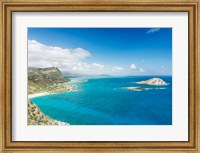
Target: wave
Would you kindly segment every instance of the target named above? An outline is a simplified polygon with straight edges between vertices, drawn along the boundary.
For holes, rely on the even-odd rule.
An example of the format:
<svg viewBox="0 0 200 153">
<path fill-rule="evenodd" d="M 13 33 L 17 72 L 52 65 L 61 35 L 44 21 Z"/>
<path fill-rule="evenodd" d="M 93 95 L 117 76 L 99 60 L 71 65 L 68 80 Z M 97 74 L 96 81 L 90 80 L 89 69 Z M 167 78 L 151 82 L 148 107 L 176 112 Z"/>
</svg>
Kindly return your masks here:
<svg viewBox="0 0 200 153">
<path fill-rule="evenodd" d="M 155 88 L 155 90 L 163 90 L 168 88 Z"/>
<path fill-rule="evenodd" d="M 137 87 L 122 87 L 122 89 L 124 89 L 134 91 L 139 91 L 152 90 L 164 90 L 168 88 L 159 87 L 161 88 L 151 88 Z M 114 88 L 113 90 L 115 90 Z"/>
</svg>

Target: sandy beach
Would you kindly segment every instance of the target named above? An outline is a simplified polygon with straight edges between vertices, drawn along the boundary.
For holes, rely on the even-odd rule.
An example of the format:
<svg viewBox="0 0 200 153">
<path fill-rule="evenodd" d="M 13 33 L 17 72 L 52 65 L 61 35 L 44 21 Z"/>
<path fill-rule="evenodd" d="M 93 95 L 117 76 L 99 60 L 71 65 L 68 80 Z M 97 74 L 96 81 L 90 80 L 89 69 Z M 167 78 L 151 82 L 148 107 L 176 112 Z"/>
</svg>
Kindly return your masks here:
<svg viewBox="0 0 200 153">
<path fill-rule="evenodd" d="M 43 96 L 48 95 L 55 94 L 63 92 L 70 92 L 74 91 L 74 87 L 76 86 L 59 86 L 59 88 L 57 88 L 48 92 L 42 92 L 28 95 L 28 99 L 30 100 L 31 98 Z M 69 123 L 56 120 L 53 119 L 47 116 L 39 110 L 38 106 L 35 104 L 34 103 L 35 107 L 33 108 L 37 107 L 38 113 L 44 115 L 44 119 L 46 119 L 47 123 L 48 121 L 50 125 L 70 125 Z M 41 124 L 45 124 L 41 121 L 41 123 L 40 123 L 40 119 L 38 123 L 37 123 L 35 122 L 37 121 L 32 119 L 36 117 L 39 118 L 41 117 L 38 117 L 42 115 L 35 114 L 31 116 L 30 113 L 31 115 L 31 113 L 30 111 L 29 118 L 31 119 L 29 119 L 31 123 L 40 125 Z M 32 110 L 32 113 L 34 112 L 37 110 Z"/>
<path fill-rule="evenodd" d="M 32 98 L 46 95 L 52 94 L 54 93 L 49 93 L 46 92 L 42 93 L 38 93 L 30 95 L 28 95 L 28 98 Z"/>
<path fill-rule="evenodd" d="M 41 96 L 54 94 L 64 92 L 70 92 L 75 91 L 74 88 L 75 86 L 65 86 L 63 91 L 63 89 L 59 90 L 61 91 L 57 90 L 57 92 L 55 89 L 55 92 L 44 92 L 32 94 L 28 95 L 28 98 L 32 98 Z M 67 87 L 67 91 L 65 88 Z"/>
</svg>

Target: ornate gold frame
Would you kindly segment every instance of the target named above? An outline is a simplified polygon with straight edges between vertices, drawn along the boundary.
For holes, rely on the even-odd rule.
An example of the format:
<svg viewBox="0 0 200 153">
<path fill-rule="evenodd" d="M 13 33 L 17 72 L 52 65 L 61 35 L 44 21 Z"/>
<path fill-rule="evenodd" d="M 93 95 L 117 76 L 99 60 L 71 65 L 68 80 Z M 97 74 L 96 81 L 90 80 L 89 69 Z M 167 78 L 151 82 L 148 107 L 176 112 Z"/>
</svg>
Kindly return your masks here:
<svg viewBox="0 0 200 153">
<path fill-rule="evenodd" d="M 100 1 L 96 0 L 45 0 L 41 2 L 41 0 L 0 0 L 0 7 L 1 11 L 0 18 L 0 31 L 1 36 L 0 39 L 1 44 L 0 53 L 0 58 L 1 64 L 0 75 L 1 90 L 0 94 L 1 104 L 0 102 L 1 109 L 0 113 L 1 115 L 0 130 L 1 134 L 0 145 L 0 151 L 10 152 L 14 151 L 23 152 L 41 152 L 43 151 L 54 152 L 127 152 L 159 152 L 200 152 L 200 128 L 199 121 L 200 117 L 199 100 L 199 83 L 200 79 L 199 75 L 200 69 L 200 50 L 198 46 L 200 43 L 200 26 L 199 22 L 200 14 L 200 0 L 141 0 L 142 1 L 134 0 L 104 0 Z M 114 11 L 135 11 L 140 12 L 145 11 L 164 12 L 162 11 L 171 12 L 180 12 L 184 11 L 189 13 L 189 88 L 189 142 L 16 142 L 12 141 L 12 126 L 11 121 L 12 112 L 11 108 L 12 104 L 12 76 L 11 78 L 12 70 L 12 57 L 11 59 L 12 51 L 12 36 L 11 38 L 12 30 L 12 12 L 37 12 L 42 11 L 46 12 L 77 11 L 101 11 L 105 12 Z"/>
</svg>

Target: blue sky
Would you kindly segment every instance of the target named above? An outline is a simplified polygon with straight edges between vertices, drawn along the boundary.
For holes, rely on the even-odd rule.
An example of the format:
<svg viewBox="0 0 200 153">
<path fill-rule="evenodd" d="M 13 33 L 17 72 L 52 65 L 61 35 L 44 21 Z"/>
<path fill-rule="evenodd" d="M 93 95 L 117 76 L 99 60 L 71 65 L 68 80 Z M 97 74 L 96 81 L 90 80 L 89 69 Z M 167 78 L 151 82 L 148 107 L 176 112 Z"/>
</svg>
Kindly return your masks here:
<svg viewBox="0 0 200 153">
<path fill-rule="evenodd" d="M 28 28 L 28 36 L 29 66 L 38 67 L 57 66 L 63 71 L 68 71 L 72 73 L 89 74 L 102 74 L 109 73 L 112 75 L 171 75 L 172 71 L 172 28 Z M 36 55 L 37 52 L 40 56 Z"/>
</svg>

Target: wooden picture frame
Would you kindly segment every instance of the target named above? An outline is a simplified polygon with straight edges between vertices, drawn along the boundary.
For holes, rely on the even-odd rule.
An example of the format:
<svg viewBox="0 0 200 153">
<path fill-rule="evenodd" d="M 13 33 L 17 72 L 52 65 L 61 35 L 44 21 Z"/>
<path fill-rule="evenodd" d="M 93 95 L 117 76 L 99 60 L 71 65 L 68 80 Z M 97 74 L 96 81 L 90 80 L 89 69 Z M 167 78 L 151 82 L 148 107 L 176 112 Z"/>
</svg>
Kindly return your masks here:
<svg viewBox="0 0 200 153">
<path fill-rule="evenodd" d="M 37 0 L 4 0 L 0 2 L 1 14 L 0 13 L 1 19 L 0 30 L 1 35 L 0 39 L 1 44 L 0 55 L 1 67 L 0 71 L 1 77 L 0 76 L 1 90 L 0 94 L 1 100 L 1 125 L 0 129 L 2 138 L 0 140 L 1 151 L 10 152 L 14 151 L 23 152 L 31 152 L 40 151 L 57 152 L 61 151 L 66 152 L 123 152 L 157 152 L 200 152 L 200 125 L 199 118 L 200 120 L 199 97 L 199 82 L 200 78 L 199 76 L 200 50 L 198 44 L 200 44 L 200 26 L 199 22 L 200 16 L 200 0 L 169 0 L 171 1 L 163 0 L 158 1 L 156 0 L 143 0 L 139 1 L 133 0 L 126 0 L 122 1 L 118 0 L 101 1 L 89 0 L 47 0 L 43 1 Z M 96 11 L 104 12 L 115 11 L 121 11 L 130 12 L 128 11 L 145 12 L 185 12 L 189 12 L 189 65 L 189 141 L 185 142 L 134 142 L 59 142 L 15 142 L 11 140 L 12 134 L 12 91 L 12 57 L 11 59 L 12 53 L 12 12 L 63 12 L 65 11 L 85 11 L 89 12 Z"/>
</svg>

